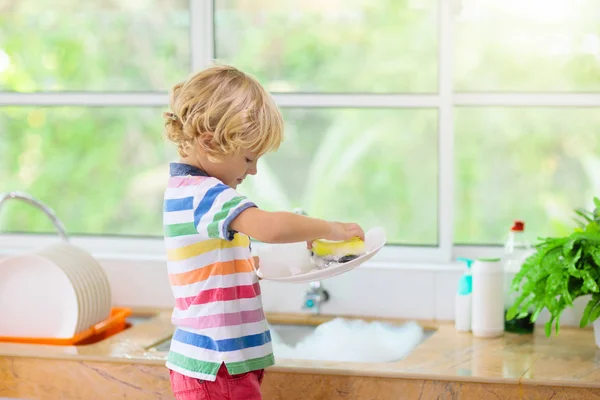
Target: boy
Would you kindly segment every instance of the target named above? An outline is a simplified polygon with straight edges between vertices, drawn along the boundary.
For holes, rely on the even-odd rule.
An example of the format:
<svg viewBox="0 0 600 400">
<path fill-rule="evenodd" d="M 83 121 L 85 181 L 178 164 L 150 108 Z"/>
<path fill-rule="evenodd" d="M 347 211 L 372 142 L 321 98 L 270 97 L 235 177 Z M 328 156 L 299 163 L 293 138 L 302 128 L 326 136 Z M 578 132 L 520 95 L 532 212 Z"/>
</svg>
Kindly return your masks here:
<svg viewBox="0 0 600 400">
<path fill-rule="evenodd" d="M 175 300 L 172 322 L 176 326 L 166 366 L 170 369 L 172 389 L 177 399 L 261 399 L 260 386 L 265 368 L 274 364 L 269 328 L 263 311 L 255 262 L 250 253 L 250 237 L 269 243 L 291 243 L 318 239 L 345 240 L 357 237 L 364 239 L 364 231 L 356 224 L 335 223 L 285 212 L 265 212 L 235 190 L 247 176 L 257 174 L 257 162 L 262 155 L 278 148 L 283 138 L 283 119 L 273 100 L 255 79 L 230 66 L 214 66 L 173 87 L 170 104 L 172 112 L 165 113 L 166 136 L 176 144 L 181 158 L 179 163 L 172 163 L 164 205 L 164 227 L 169 277 Z"/>
</svg>

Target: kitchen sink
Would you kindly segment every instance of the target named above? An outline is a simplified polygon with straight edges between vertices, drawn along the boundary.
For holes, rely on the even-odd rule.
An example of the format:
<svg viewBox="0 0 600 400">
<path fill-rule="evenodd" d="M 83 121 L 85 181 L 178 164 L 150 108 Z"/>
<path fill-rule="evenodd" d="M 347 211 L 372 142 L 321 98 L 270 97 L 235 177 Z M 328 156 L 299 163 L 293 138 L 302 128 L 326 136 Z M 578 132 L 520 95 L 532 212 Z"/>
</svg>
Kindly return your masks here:
<svg viewBox="0 0 600 400">
<path fill-rule="evenodd" d="M 293 324 L 271 324 L 271 334 L 273 339 L 274 351 L 277 357 L 279 355 L 283 358 L 300 358 L 313 357 L 310 359 L 320 359 L 321 354 L 310 356 L 306 350 L 306 346 L 312 346 L 308 343 L 302 343 L 303 340 L 316 331 L 317 326 Z M 403 344 L 403 355 L 386 362 L 396 361 L 402 358 L 432 336 L 437 331 L 434 329 L 422 328 L 422 333 L 417 340 L 413 334 L 407 342 L 412 342 L 414 346 Z M 168 352 L 170 345 L 171 339 L 170 337 L 150 347 L 148 350 L 159 352 Z M 332 343 L 320 343 L 321 347 L 328 349 L 340 345 L 339 340 L 336 340 L 335 335 L 330 335 L 330 339 L 325 339 Z M 398 343 L 402 343 L 406 338 L 406 331 L 402 337 L 401 332 L 398 335 Z M 299 352 L 295 353 L 293 351 L 299 344 L 305 348 Z M 342 339 L 343 341 L 348 339 L 347 332 Z M 390 338 L 389 334 L 386 334 L 388 342 Z M 414 322 L 412 327 L 419 327 Z M 397 326 L 399 331 L 404 328 Z M 343 361 L 343 359 L 334 358 L 339 361 Z M 361 341 L 357 336 L 356 341 Z M 314 352 L 320 352 L 316 348 Z M 314 335 L 318 337 L 323 335 Z M 352 361 L 361 361 L 352 359 Z"/>
</svg>

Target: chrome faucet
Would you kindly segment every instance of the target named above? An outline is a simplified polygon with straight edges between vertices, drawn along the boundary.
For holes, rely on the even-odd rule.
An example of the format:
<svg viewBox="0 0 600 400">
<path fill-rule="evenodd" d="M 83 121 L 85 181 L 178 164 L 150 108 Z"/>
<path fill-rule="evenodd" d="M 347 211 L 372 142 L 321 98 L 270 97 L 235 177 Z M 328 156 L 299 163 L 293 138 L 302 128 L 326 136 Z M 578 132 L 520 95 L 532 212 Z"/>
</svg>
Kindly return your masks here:
<svg viewBox="0 0 600 400">
<path fill-rule="evenodd" d="M 309 282 L 309 288 L 305 293 L 304 297 L 304 301 L 302 309 L 307 309 L 313 314 L 320 314 L 321 306 L 324 303 L 328 301 L 330 297 L 328 292 L 323 287 L 321 281 Z"/>
<path fill-rule="evenodd" d="M 21 192 L 9 192 L 0 194 L 0 210 L 6 201 L 10 199 L 14 199 L 21 200 L 37 208 L 46 214 L 53 224 L 59 235 L 62 240 L 68 241 L 68 236 L 65 228 L 61 221 L 58 218 L 53 210 L 48 206 L 44 204 L 40 201 L 25 193 Z"/>
<path fill-rule="evenodd" d="M 321 281 L 315 281 L 309 283 L 309 287 L 306 291 L 304 297 L 304 301 L 301 309 L 306 309 L 310 310 L 314 314 L 320 314 L 321 305 L 329 300 L 330 297 L 328 292 L 323 288 Z M 292 211 L 296 214 L 308 216 L 307 212 L 301 208 L 297 208 Z"/>
</svg>

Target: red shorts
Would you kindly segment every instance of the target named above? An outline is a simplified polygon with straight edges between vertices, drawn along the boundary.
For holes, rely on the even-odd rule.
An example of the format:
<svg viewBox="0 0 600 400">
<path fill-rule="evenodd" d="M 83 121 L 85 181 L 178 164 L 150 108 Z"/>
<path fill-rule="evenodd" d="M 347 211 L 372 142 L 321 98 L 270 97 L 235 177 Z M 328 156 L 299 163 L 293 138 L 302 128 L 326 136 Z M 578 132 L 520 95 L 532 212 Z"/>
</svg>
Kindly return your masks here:
<svg viewBox="0 0 600 400">
<path fill-rule="evenodd" d="M 237 375 L 230 375 L 223 363 L 218 372 L 216 380 L 213 382 L 189 377 L 174 371 L 170 370 L 170 380 L 173 393 L 177 400 L 261 400 L 260 385 L 263 379 L 264 374 L 264 370 L 259 370 Z"/>
</svg>

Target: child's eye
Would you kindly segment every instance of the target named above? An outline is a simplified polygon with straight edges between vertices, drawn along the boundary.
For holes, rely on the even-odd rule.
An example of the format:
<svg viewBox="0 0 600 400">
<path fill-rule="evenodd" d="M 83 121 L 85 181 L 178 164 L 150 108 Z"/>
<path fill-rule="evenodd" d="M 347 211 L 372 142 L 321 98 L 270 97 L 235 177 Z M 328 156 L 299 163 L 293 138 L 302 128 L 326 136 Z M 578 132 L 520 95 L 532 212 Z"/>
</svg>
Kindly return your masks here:
<svg viewBox="0 0 600 400">
<path fill-rule="evenodd" d="M 248 159 L 250 158 L 245 157 L 245 159 L 247 163 L 250 163 L 254 160 Z"/>
</svg>

